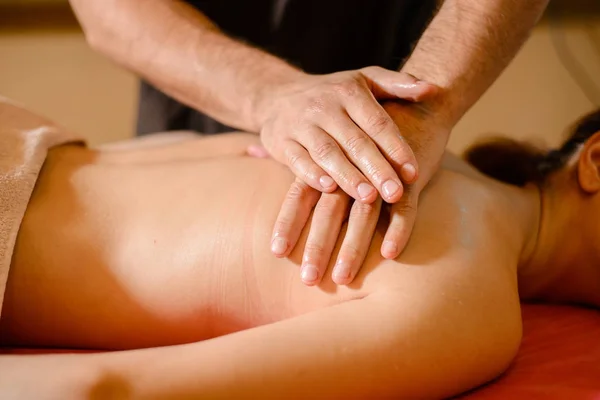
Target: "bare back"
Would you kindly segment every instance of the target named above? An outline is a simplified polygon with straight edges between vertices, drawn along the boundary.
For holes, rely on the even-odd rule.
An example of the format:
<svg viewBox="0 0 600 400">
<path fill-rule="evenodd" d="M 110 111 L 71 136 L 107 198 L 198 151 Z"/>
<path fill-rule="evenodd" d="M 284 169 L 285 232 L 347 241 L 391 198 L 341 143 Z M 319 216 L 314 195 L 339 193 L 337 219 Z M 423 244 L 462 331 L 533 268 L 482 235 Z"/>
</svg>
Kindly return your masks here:
<svg viewBox="0 0 600 400">
<path fill-rule="evenodd" d="M 0 331 L 8 344 L 102 349 L 146 347 L 198 341 L 281 320 L 343 302 L 364 298 L 376 292 L 399 290 L 409 299 L 425 302 L 460 302 L 451 286 L 460 284 L 460 292 L 480 296 L 482 302 L 505 302 L 518 317 L 516 266 L 523 243 L 511 228 L 510 211 L 503 202 L 500 188 L 479 177 L 459 160 L 448 158 L 443 169 L 421 196 L 419 216 L 409 246 L 398 260 L 383 260 L 379 253 L 383 230 L 378 229 L 361 272 L 350 286 L 335 286 L 327 274 L 320 287 L 306 287 L 299 279 L 299 264 L 305 236 L 289 259 L 276 259 L 269 251 L 270 234 L 278 209 L 293 177 L 288 170 L 272 161 L 243 157 L 240 150 L 255 139 L 247 135 L 233 135 L 217 138 L 188 140 L 144 149 L 92 150 L 76 147 L 57 148 L 47 160 L 21 228 L 11 269 Z M 465 273 L 470 279 L 456 279 Z"/>
</svg>

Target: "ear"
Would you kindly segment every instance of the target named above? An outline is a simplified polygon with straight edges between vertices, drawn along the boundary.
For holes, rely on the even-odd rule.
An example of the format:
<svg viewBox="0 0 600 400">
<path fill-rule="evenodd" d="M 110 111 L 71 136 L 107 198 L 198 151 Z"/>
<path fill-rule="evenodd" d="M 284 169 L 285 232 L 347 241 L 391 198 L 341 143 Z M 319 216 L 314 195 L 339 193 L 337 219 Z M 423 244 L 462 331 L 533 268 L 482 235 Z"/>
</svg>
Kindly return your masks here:
<svg viewBox="0 0 600 400">
<path fill-rule="evenodd" d="M 580 187 L 586 192 L 592 194 L 600 191 L 600 130 L 590 137 L 586 142 L 579 158 L 578 165 L 578 179 Z"/>
</svg>

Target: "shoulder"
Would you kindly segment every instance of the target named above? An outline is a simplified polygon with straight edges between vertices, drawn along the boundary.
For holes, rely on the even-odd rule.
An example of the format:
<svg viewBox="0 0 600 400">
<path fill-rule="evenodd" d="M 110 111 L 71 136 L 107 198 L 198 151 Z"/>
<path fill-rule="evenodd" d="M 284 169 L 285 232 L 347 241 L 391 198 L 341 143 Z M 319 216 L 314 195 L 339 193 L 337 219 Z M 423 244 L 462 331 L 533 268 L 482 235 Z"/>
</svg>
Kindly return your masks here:
<svg viewBox="0 0 600 400">
<path fill-rule="evenodd" d="M 375 293 L 364 299 L 373 302 L 376 298 L 381 313 L 374 310 L 364 313 L 365 323 L 375 326 L 381 325 L 376 319 L 383 318 L 387 321 L 385 337 L 397 338 L 391 343 L 376 345 L 387 346 L 388 360 L 394 360 L 401 365 L 408 361 L 419 371 L 410 371 L 412 392 L 427 387 L 436 398 L 447 397 L 475 387 L 495 378 L 508 367 L 518 351 L 522 333 L 518 295 L 507 279 L 496 276 L 477 273 L 477 265 L 453 263 L 449 261 L 427 266 L 402 265 L 395 268 L 411 270 L 409 274 L 394 280 L 396 287 Z M 383 337 L 379 334 L 372 337 L 378 341 Z"/>
</svg>

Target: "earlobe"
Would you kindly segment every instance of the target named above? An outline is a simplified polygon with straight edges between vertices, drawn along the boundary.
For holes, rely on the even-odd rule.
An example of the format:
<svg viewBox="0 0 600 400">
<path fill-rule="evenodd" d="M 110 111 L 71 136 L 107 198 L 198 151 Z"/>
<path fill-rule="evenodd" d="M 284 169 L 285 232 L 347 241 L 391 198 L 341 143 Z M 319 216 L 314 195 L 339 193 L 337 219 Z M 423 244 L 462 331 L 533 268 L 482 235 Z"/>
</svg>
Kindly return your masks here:
<svg viewBox="0 0 600 400">
<path fill-rule="evenodd" d="M 578 163 L 578 178 L 580 187 L 586 192 L 592 194 L 600 191 L 600 132 L 597 132 L 591 137 L 587 141 L 580 155 Z"/>
</svg>

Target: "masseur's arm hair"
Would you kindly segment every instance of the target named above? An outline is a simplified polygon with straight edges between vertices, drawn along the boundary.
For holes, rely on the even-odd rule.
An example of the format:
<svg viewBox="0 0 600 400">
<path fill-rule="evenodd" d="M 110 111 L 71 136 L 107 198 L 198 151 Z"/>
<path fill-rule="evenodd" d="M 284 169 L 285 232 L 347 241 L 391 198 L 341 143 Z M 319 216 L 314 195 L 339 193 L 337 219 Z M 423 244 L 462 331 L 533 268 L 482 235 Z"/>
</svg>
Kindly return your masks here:
<svg viewBox="0 0 600 400">
<path fill-rule="evenodd" d="M 495 179 L 517 186 L 523 186 L 530 183 L 542 185 L 549 175 L 563 167 L 580 146 L 584 144 L 587 139 L 600 130 L 600 109 L 585 116 L 577 122 L 566 140 L 558 149 L 549 151 L 527 143 L 507 138 L 501 138 L 486 140 L 471 147 L 464 153 L 464 158 L 481 172 Z"/>
<path fill-rule="evenodd" d="M 533 27 L 547 6 L 549 0 L 445 0 L 436 16 L 428 26 L 410 57 L 401 69 L 421 79 L 439 86 L 443 95 L 436 96 L 431 107 L 436 117 L 446 122 L 451 128 L 481 96 L 496 79 L 512 59 L 528 37 Z"/>
<path fill-rule="evenodd" d="M 228 37 L 210 20 L 191 6 L 181 1 L 173 0 L 69 0 L 84 30 L 87 40 L 91 47 L 144 78 L 166 93 L 183 103 L 202 111 L 228 125 L 250 132 L 257 132 L 259 128 L 258 98 L 263 91 L 275 84 L 292 80 L 302 72 L 278 58 Z"/>
</svg>

